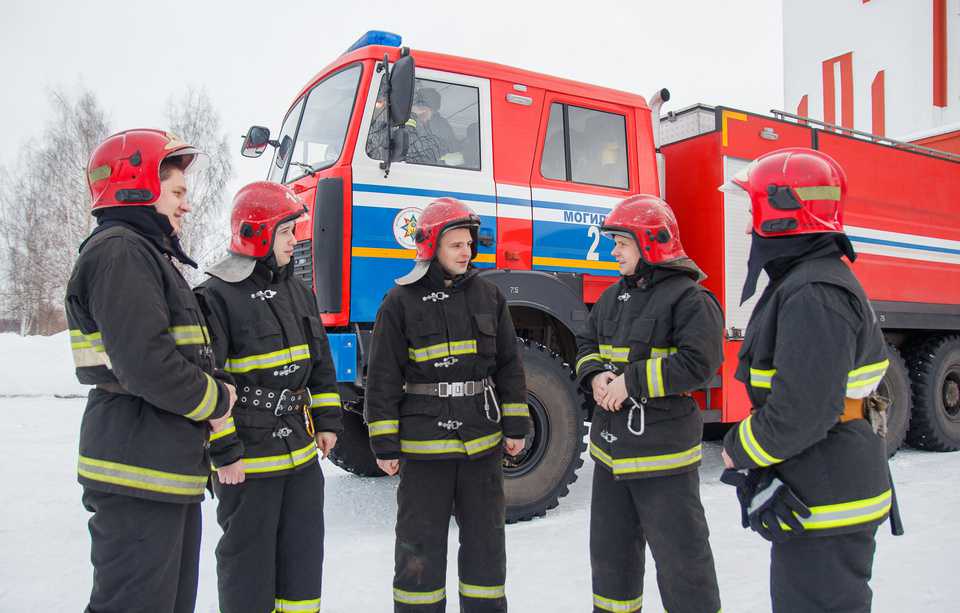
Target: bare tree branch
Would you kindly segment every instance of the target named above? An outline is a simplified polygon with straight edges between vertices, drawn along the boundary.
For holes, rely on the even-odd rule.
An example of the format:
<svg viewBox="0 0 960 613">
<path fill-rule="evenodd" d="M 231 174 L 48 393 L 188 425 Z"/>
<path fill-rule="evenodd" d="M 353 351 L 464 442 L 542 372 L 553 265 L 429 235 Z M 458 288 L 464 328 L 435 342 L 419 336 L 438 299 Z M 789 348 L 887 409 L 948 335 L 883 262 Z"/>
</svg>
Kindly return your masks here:
<svg viewBox="0 0 960 613">
<path fill-rule="evenodd" d="M 209 164 L 204 170 L 192 174 L 188 181 L 189 195 L 192 211 L 185 221 L 181 236 L 181 241 L 186 252 L 200 264 L 200 272 L 185 268 L 184 273 L 192 283 L 203 280 L 202 270 L 224 255 L 229 240 L 228 205 L 225 190 L 234 173 L 226 132 L 222 131 L 220 116 L 205 90 L 190 87 L 182 97 L 168 102 L 167 117 L 170 130 L 186 142 L 206 152 L 209 157 Z"/>
<path fill-rule="evenodd" d="M 20 322 L 20 332 L 24 334 L 50 334 L 65 328 L 62 304 L 66 285 L 79 245 L 92 229 L 93 223 L 89 210 L 89 194 L 86 181 L 86 164 L 93 149 L 109 135 L 108 118 L 93 93 L 88 90 L 80 90 L 74 98 L 59 88 L 48 94 L 53 117 L 46 125 L 40 139 L 26 143 L 19 149 L 19 159 L 12 169 L 0 170 L 0 221 L 5 229 L 0 238 L 0 247 L 4 256 L 0 268 L 3 290 L 0 294 L 0 308 Z"/>
</svg>

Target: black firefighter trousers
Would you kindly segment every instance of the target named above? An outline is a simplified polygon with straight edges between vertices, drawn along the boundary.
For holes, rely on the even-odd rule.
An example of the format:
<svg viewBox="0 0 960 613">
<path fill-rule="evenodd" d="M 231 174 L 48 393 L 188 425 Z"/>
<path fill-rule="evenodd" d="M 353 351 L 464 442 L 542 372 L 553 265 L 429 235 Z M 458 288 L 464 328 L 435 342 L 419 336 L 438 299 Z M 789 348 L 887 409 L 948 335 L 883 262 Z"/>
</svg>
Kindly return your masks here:
<svg viewBox="0 0 960 613">
<path fill-rule="evenodd" d="M 808 613 L 822 611 L 837 613 L 870 613 L 872 600 L 872 592 L 868 583 L 871 577 L 875 546 L 876 526 L 867 530 L 833 536 L 796 538 L 780 544 L 774 543 L 771 548 L 771 568 L 770 572 L 772 607 L 773 613 Z"/>
<path fill-rule="evenodd" d="M 606 468 L 595 465 L 591 506 L 590 543 L 594 613 L 633 613 L 642 609 L 643 580 L 645 561 L 645 546 L 649 543 L 656 565 L 657 581 L 664 609 L 673 613 L 717 613 L 721 608 L 714 562 L 708 538 L 709 534 L 699 493 L 699 474 L 697 470 L 671 476 L 618 480 Z"/>
<path fill-rule="evenodd" d="M 294 472 L 271 477 L 247 478 L 241 485 L 223 485 L 216 482 L 214 487 L 219 500 L 217 511 L 218 522 L 224 532 L 216 549 L 220 613 L 234 613 L 294 611 L 308 613 L 320 611 L 324 532 L 324 478 L 319 464 L 315 461 Z"/>
<path fill-rule="evenodd" d="M 193 613 L 196 601 L 202 526 L 200 503 L 180 504 L 142 499 L 124 495 L 107 493 L 85 488 L 82 497 L 83 506 L 93 514 L 88 523 L 91 536 L 91 561 L 94 568 L 93 587 L 86 613 Z"/>
<path fill-rule="evenodd" d="M 398 516 L 396 528 L 394 596 L 395 613 L 442 613 L 446 611 L 446 593 L 445 588 L 448 533 L 451 513 L 454 513 L 459 529 L 459 578 L 460 610 L 464 613 L 507 612 L 507 604 L 504 590 L 506 567 L 504 524 L 505 510 L 501 453 L 498 446 L 493 452 L 475 460 L 401 460 L 401 480 L 398 490 Z"/>
</svg>

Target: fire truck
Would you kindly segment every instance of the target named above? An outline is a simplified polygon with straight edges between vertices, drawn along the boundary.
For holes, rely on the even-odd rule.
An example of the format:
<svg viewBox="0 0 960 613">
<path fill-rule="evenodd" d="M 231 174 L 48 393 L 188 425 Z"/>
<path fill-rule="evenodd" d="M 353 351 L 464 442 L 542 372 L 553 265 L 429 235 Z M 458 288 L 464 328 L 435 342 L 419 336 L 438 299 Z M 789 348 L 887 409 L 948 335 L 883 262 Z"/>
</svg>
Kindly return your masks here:
<svg viewBox="0 0 960 613">
<path fill-rule="evenodd" d="M 960 449 L 960 209 L 960 157 L 779 112 L 759 114 L 718 106 L 698 105 L 660 116 L 670 92 L 661 89 L 648 100 L 641 96 L 492 63 L 401 47 L 399 35 L 370 31 L 301 88 L 274 138 L 265 126 L 250 127 L 241 153 L 252 158 L 273 147 L 267 179 L 287 184 L 309 203 L 309 218 L 298 225 L 294 272 L 313 288 L 330 340 L 342 396 L 345 429 L 331 458 L 340 467 L 363 476 L 381 475 L 370 450 L 362 411 L 366 363 L 375 316 L 383 296 L 412 265 L 416 225 L 421 210 L 436 197 L 456 196 L 481 217 L 477 266 L 507 297 L 521 346 L 535 428 L 520 458 L 503 458 L 509 521 L 528 519 L 556 506 L 580 468 L 592 405 L 572 381 L 576 336 L 601 292 L 618 278 L 610 240 L 599 231 L 606 215 L 622 198 L 639 193 L 661 194 L 676 210 L 685 249 L 709 276 L 705 283 L 726 309 L 725 363 L 707 387 L 695 394 L 707 425 L 737 423 L 751 410 L 743 386 L 734 380 L 737 354 L 754 301 L 738 304 L 749 248 L 746 199 L 719 192 L 717 187 L 757 156 L 782 147 L 803 146 L 826 151 L 845 167 L 850 185 L 845 228 L 860 255 L 852 267 L 866 289 L 889 341 L 890 367 L 880 389 L 890 400 L 887 442 L 890 455 L 905 441 L 924 449 L 947 451 Z"/>
</svg>

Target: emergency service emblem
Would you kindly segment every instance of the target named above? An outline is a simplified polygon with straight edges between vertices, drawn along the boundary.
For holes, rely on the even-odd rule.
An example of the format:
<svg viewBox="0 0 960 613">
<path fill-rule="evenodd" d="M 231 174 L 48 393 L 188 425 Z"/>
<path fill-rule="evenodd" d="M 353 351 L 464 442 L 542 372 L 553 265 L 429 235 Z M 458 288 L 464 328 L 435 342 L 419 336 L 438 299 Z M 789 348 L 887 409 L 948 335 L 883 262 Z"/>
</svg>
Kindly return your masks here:
<svg viewBox="0 0 960 613">
<path fill-rule="evenodd" d="M 393 222 L 393 233 L 398 244 L 407 249 L 416 249 L 415 237 L 418 221 L 422 211 L 417 208 L 405 208 L 398 212 Z"/>
</svg>

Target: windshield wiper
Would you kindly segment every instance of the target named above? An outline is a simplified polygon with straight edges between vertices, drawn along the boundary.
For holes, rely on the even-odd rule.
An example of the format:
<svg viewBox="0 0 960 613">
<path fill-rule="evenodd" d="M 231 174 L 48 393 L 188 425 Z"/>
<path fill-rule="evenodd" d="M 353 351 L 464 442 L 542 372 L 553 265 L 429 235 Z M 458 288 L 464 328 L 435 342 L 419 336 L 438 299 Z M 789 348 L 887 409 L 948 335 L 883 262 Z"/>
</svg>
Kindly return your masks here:
<svg viewBox="0 0 960 613">
<path fill-rule="evenodd" d="M 317 175 L 315 174 L 319 171 L 312 166 L 312 165 L 304 163 L 290 160 L 289 164 L 292 165 L 297 166 L 303 169 L 312 176 Z"/>
</svg>

